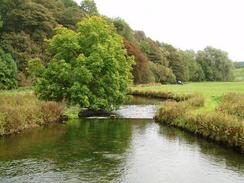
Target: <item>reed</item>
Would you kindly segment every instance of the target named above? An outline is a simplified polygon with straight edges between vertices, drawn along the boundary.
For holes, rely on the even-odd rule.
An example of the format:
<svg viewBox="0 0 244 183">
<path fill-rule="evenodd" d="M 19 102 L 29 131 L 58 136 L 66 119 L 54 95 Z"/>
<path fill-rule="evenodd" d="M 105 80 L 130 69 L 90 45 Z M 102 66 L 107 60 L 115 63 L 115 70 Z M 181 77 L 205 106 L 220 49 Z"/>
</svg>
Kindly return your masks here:
<svg viewBox="0 0 244 183">
<path fill-rule="evenodd" d="M 50 101 L 44 102 L 46 101 L 39 101 L 30 91 L 25 93 L 1 93 L 0 96 L 0 135 L 6 135 L 21 131 L 22 130 L 28 128 L 35 127 L 48 124 L 49 123 L 58 121 L 63 113 L 64 105 L 60 103 Z"/>
</svg>

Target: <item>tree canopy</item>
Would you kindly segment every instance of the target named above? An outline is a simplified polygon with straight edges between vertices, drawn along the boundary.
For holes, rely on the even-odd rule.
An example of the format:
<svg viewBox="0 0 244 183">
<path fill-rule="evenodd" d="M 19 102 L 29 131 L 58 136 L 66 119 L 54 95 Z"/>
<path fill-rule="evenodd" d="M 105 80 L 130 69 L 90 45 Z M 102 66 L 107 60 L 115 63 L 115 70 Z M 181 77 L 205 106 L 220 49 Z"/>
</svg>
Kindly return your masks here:
<svg viewBox="0 0 244 183">
<path fill-rule="evenodd" d="M 197 59 L 196 57 L 197 62 L 201 65 L 205 76 L 205 79 L 208 81 L 228 81 L 233 79 L 233 72 L 232 74 L 233 65 L 232 61 L 228 58 L 228 54 L 225 52 L 221 50 L 208 46 L 203 51 L 199 51 L 197 54 Z"/>
<path fill-rule="evenodd" d="M 53 58 L 50 46 L 46 40 L 51 39 L 56 32 L 54 28 L 62 26 L 77 33 L 77 23 L 88 17 L 97 16 L 101 16 L 98 11 L 96 4 L 94 0 L 83 0 L 79 6 L 74 0 L 0 0 L 0 45 L 4 52 L 10 54 L 13 58 L 17 66 L 17 78 L 21 87 L 25 80 L 31 80 L 31 76 L 27 68 L 29 61 L 38 58 L 46 67 Z M 232 63 L 225 52 L 211 47 L 209 47 L 196 53 L 192 51 L 178 49 L 168 44 L 156 41 L 148 37 L 143 31 L 137 30 L 133 30 L 126 21 L 120 18 L 113 18 L 103 17 L 115 26 L 115 31 L 124 39 L 123 43 L 126 50 L 129 55 L 134 57 L 136 62 L 133 68 L 134 84 L 155 82 L 168 83 L 173 83 L 177 80 L 188 81 L 223 81 L 232 80 Z M 68 49 L 65 52 L 67 57 L 76 51 Z M 31 85 L 31 82 L 26 83 Z"/>
<path fill-rule="evenodd" d="M 82 11 L 88 15 L 91 16 L 95 16 L 99 15 L 96 5 L 97 4 L 93 1 L 95 0 L 84 0 L 82 1 L 80 6 Z"/>
<path fill-rule="evenodd" d="M 78 104 L 82 107 L 88 108 L 93 110 L 104 109 L 109 111 L 117 107 L 122 103 L 127 92 L 127 87 L 131 79 L 131 74 L 133 59 L 127 55 L 126 51 L 123 46 L 123 40 L 116 32 L 114 26 L 103 18 L 94 16 L 94 17 L 87 18 L 80 22 L 79 22 L 75 31 L 65 28 L 61 26 L 57 28 L 54 37 L 48 41 L 49 43 L 49 51 L 51 55 L 51 60 L 46 69 L 44 69 L 36 84 L 36 93 L 40 99 L 60 101 L 64 100 L 73 104 Z"/>
</svg>

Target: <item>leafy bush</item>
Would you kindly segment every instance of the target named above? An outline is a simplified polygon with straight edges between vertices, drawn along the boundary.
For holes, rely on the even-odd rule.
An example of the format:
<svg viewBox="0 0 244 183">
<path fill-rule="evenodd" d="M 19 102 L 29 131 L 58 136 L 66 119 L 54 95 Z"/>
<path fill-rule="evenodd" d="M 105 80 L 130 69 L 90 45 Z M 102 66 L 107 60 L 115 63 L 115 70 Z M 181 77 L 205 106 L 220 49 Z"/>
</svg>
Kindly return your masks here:
<svg viewBox="0 0 244 183">
<path fill-rule="evenodd" d="M 17 82 L 16 78 L 17 68 L 16 64 L 11 55 L 6 53 L 0 48 L 0 90 L 4 90 L 16 88 L 17 86 Z"/>
</svg>

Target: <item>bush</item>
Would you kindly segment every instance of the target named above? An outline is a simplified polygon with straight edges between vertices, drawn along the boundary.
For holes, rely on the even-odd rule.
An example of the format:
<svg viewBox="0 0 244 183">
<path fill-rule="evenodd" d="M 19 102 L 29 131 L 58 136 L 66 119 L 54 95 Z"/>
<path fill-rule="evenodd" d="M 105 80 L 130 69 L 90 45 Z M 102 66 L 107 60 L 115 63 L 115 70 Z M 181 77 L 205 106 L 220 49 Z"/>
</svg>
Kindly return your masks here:
<svg viewBox="0 0 244 183">
<path fill-rule="evenodd" d="M 11 55 L 6 53 L 0 48 L 0 90 L 4 90 L 16 88 L 17 86 L 17 82 L 16 78 L 17 68 L 16 64 Z"/>
<path fill-rule="evenodd" d="M 39 101 L 33 94 L 29 93 L 22 94 L 0 94 L 0 135 L 10 134 L 22 130 L 26 128 L 34 127 L 46 124 L 53 122 L 58 121 L 63 113 L 64 106 L 60 103 L 54 102 L 47 102 Z"/>
</svg>

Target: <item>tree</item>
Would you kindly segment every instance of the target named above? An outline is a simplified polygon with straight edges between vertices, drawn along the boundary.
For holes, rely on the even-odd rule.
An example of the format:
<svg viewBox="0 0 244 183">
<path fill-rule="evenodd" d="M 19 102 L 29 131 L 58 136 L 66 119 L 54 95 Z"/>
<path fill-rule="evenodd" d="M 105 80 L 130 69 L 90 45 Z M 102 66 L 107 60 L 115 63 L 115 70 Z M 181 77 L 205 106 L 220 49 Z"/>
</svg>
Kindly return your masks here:
<svg viewBox="0 0 244 183">
<path fill-rule="evenodd" d="M 85 17 L 85 14 L 79 9 L 81 8 L 70 6 L 72 7 L 68 7 L 64 9 L 63 14 L 59 21 L 60 21 L 61 24 L 66 27 L 70 28 L 74 30 L 76 26 L 77 23 Z"/>
<path fill-rule="evenodd" d="M 11 54 L 16 62 L 17 63 L 18 71 L 24 78 L 28 75 L 27 69 L 27 64 L 30 59 L 38 57 L 44 62 L 48 62 L 50 60 L 48 54 L 43 54 L 47 48 L 46 39 L 50 39 L 53 35 L 55 27 L 59 24 L 69 28 L 75 29 L 75 25 L 85 16 L 78 4 L 72 0 L 0 0 L 0 17 L 0 45 L 6 52 Z"/>
<path fill-rule="evenodd" d="M 133 67 L 133 76 L 134 82 L 135 84 L 148 83 L 151 81 L 155 80 L 154 79 L 151 73 L 150 74 L 149 63 L 148 59 L 146 56 L 140 49 L 137 45 L 126 40 L 124 40 L 125 48 L 127 49 L 127 53 L 131 56 L 134 56 L 136 63 Z"/>
<path fill-rule="evenodd" d="M 134 39 L 133 31 L 130 27 L 123 19 L 119 18 L 114 18 L 116 19 L 112 19 L 112 21 L 116 28 L 118 33 L 119 34 L 124 37 L 124 38 L 130 42 L 135 42 L 135 37 Z"/>
<path fill-rule="evenodd" d="M 3 22 L 0 14 L 0 29 L 1 29 L 3 25 Z"/>
<path fill-rule="evenodd" d="M 41 54 L 41 48 L 31 39 L 29 35 L 24 32 L 17 33 L 11 32 L 7 33 L 3 33 L 2 35 L 2 39 L 0 41 L 2 48 L 12 55 L 17 64 L 19 71 L 26 73 L 26 69 L 28 61 L 29 60 L 33 57 L 39 57 L 39 54 Z"/>
<path fill-rule="evenodd" d="M 91 16 L 95 16 L 99 15 L 96 4 L 94 1 L 95 0 L 84 0 L 82 1 L 80 6 L 82 11 L 88 15 Z"/>
<path fill-rule="evenodd" d="M 164 66 L 168 67 L 168 61 L 165 55 L 165 52 L 161 49 L 159 44 L 151 39 L 147 37 L 143 31 L 136 31 L 135 33 L 135 37 L 144 53 L 146 53 L 146 54 L 150 61 L 154 62 L 154 63 L 163 65 Z"/>
<path fill-rule="evenodd" d="M 196 53 L 192 50 L 187 50 L 185 51 L 181 51 L 182 56 L 185 63 L 187 63 L 188 80 L 191 81 L 203 81 L 205 78 L 204 73 L 201 66 L 196 60 Z"/>
<path fill-rule="evenodd" d="M 172 70 L 175 76 L 176 76 L 176 80 L 187 81 L 189 77 L 188 74 L 188 69 L 186 61 L 185 62 L 184 57 L 180 51 L 175 48 L 171 45 L 167 44 L 162 44 L 161 46 L 167 53 L 166 57 L 169 62 L 169 66 Z"/>
<path fill-rule="evenodd" d="M 50 63 L 42 73 L 36 84 L 35 91 L 39 99 L 60 101 L 65 100 L 70 103 L 74 104 L 78 104 L 83 108 L 88 108 L 94 110 L 105 109 L 103 110 L 110 111 L 119 106 L 124 100 L 127 90 L 128 83 L 130 82 L 132 66 L 133 61 L 131 57 L 127 56 L 126 51 L 123 47 L 123 39 L 117 34 L 113 25 L 109 23 L 103 18 L 94 16 L 94 17 L 87 18 L 78 23 L 76 32 L 63 27 L 57 27 L 55 36 L 49 41 L 49 51 L 52 56 L 52 59 Z"/>
<path fill-rule="evenodd" d="M 228 81 L 233 79 L 233 66 L 232 61 L 228 58 L 228 54 L 225 52 L 221 50 L 208 46 L 203 51 L 199 51 L 197 54 L 197 59 L 196 57 L 197 62 L 201 65 L 206 79 L 208 81 Z"/>
<path fill-rule="evenodd" d="M 150 69 L 152 72 L 154 76 L 156 84 L 157 83 L 163 83 L 161 84 L 170 83 L 174 83 L 176 82 L 176 78 L 171 69 L 162 65 L 153 63 L 154 62 L 150 62 Z"/>
<path fill-rule="evenodd" d="M 17 82 L 16 77 L 17 69 L 16 64 L 11 55 L 7 53 L 5 53 L 0 47 L 0 90 L 4 90 L 16 88 L 17 86 Z"/>
</svg>

